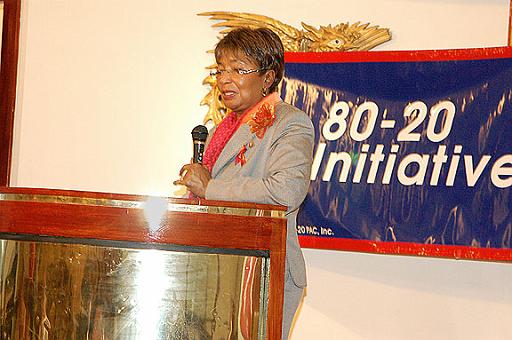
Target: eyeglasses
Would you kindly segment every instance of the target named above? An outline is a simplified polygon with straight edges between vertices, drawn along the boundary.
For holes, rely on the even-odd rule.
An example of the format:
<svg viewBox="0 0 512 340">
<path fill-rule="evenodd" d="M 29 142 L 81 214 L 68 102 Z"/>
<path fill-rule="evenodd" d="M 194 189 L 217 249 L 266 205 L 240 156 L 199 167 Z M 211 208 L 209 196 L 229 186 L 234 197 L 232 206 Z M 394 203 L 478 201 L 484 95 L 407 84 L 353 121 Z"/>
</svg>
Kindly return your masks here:
<svg viewBox="0 0 512 340">
<path fill-rule="evenodd" d="M 267 70 L 263 68 L 257 69 L 246 69 L 237 68 L 233 69 L 222 69 L 224 70 L 217 69 L 210 71 L 210 75 L 218 78 L 223 76 L 230 75 L 240 75 L 240 76 L 249 74 L 262 71 L 263 71 Z"/>
</svg>

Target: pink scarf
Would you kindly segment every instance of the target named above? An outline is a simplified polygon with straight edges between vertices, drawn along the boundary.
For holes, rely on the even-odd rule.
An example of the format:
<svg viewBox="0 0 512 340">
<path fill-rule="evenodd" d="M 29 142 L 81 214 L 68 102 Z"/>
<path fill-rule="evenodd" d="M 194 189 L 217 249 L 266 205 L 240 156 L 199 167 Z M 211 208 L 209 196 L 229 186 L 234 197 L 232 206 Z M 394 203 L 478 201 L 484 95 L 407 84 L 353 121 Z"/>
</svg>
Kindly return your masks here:
<svg viewBox="0 0 512 340">
<path fill-rule="evenodd" d="M 237 130 L 242 120 L 238 118 L 235 112 L 230 112 L 221 122 L 218 126 L 214 133 L 209 143 L 205 152 L 203 160 L 203 164 L 207 167 L 210 173 L 211 173 L 214 165 L 223 149 L 232 136 Z"/>
</svg>

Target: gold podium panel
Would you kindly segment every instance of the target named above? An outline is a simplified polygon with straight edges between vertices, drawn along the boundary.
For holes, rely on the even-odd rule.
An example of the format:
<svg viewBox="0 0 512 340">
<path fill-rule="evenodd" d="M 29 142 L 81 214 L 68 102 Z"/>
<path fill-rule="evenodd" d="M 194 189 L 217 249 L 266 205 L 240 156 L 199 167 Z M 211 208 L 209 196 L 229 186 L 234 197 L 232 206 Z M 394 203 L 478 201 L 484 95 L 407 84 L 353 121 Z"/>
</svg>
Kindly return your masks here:
<svg viewBox="0 0 512 340">
<path fill-rule="evenodd" d="M 259 300 L 266 297 L 268 260 L 262 257 L 222 254 L 214 254 L 156 249 L 133 249 L 117 247 L 8 240 L 1 240 L 0 245 L 2 339 L 113 339 L 125 340 L 136 339 L 261 339 L 265 333 L 265 303 Z"/>
</svg>

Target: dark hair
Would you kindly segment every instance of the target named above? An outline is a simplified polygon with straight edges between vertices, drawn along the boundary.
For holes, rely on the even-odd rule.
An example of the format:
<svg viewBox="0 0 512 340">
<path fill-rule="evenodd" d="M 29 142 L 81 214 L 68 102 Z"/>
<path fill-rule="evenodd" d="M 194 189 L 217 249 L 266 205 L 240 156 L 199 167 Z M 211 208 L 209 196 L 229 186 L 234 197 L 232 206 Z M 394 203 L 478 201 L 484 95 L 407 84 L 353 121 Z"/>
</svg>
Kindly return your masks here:
<svg viewBox="0 0 512 340">
<path fill-rule="evenodd" d="M 262 70 L 275 70 L 275 80 L 269 88 L 269 92 L 275 92 L 283 76 L 284 70 L 284 47 L 278 35 L 271 30 L 266 28 L 259 28 L 255 29 L 242 27 L 232 30 L 221 39 L 215 48 L 215 57 L 217 61 L 224 52 L 238 53 L 243 53 L 250 59 L 256 62 Z"/>
</svg>

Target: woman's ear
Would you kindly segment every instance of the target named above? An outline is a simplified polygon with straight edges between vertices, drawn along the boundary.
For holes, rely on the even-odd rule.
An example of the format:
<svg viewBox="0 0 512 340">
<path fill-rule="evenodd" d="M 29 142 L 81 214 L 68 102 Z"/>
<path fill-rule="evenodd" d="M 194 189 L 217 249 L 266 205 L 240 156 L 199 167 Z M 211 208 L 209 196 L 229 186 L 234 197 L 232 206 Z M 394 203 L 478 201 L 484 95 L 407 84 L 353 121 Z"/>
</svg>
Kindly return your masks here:
<svg viewBox="0 0 512 340">
<path fill-rule="evenodd" d="M 265 75 L 264 78 L 264 82 L 266 86 L 267 84 L 269 88 L 273 83 L 275 79 L 276 75 L 275 71 L 273 70 L 268 70 Z"/>
</svg>

